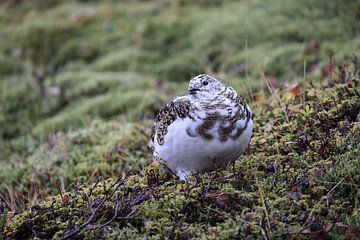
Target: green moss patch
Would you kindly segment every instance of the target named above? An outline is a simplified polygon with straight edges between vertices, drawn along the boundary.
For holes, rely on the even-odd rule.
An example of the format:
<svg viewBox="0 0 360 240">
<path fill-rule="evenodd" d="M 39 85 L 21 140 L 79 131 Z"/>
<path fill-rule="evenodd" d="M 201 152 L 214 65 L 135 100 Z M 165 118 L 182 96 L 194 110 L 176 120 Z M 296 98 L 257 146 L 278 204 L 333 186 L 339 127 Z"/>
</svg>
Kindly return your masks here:
<svg viewBox="0 0 360 240">
<path fill-rule="evenodd" d="M 275 91 L 267 102 L 255 101 L 252 107 L 255 115 L 254 134 L 248 152 L 232 165 L 223 170 L 197 175 L 191 178 L 188 184 L 182 184 L 163 167 L 152 164 L 142 172 L 131 173 L 131 167 L 141 162 L 139 156 L 134 156 L 134 162 L 128 161 L 130 169 L 121 173 L 119 179 L 98 180 L 89 186 L 76 184 L 67 191 L 49 198 L 44 202 L 32 205 L 28 210 L 8 220 L 5 229 L 7 236 L 15 238 L 66 238 L 70 237 L 83 238 L 121 238 L 129 237 L 142 238 L 146 236 L 150 238 L 211 238 L 278 238 L 287 239 L 291 237 L 305 239 L 313 237 L 342 239 L 354 237 L 359 230 L 359 219 L 360 143 L 360 106 L 358 102 L 360 95 L 360 80 L 355 78 L 346 84 L 337 84 L 332 87 L 313 87 L 311 83 L 307 84 L 305 90 Z M 107 158 L 114 158 L 113 146 L 108 139 L 98 139 L 96 134 L 102 131 L 101 127 L 93 133 L 81 132 L 62 137 L 72 139 L 73 144 L 84 146 L 76 161 L 80 157 L 88 160 L 90 156 L 86 155 L 86 144 L 96 148 L 95 141 L 102 141 L 101 154 L 107 154 Z M 129 140 L 119 138 L 117 143 L 124 144 L 121 148 L 132 155 L 138 150 L 144 152 L 145 141 L 136 143 Z M 96 165 L 92 165 L 89 169 L 94 170 Z M 74 170 L 80 166 L 75 164 Z"/>
</svg>

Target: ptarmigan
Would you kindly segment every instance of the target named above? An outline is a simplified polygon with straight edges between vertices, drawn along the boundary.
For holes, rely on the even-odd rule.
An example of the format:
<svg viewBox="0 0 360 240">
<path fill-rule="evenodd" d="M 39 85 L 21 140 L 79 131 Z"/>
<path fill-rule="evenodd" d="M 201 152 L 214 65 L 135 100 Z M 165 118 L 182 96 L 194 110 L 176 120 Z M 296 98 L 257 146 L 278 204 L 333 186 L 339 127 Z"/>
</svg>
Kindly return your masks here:
<svg viewBox="0 0 360 240">
<path fill-rule="evenodd" d="M 167 166 L 168 168 L 179 176 L 180 180 L 186 180 L 189 175 L 195 172 L 202 172 L 216 169 L 236 160 L 245 150 L 251 138 L 253 126 L 252 113 L 249 107 L 246 103 L 236 92 L 232 87 L 228 86 L 210 75 L 204 74 L 191 78 L 188 88 L 188 95 L 179 97 L 165 104 L 160 110 L 155 120 L 150 138 L 149 149 L 153 152 L 152 161 L 157 161 Z"/>
</svg>

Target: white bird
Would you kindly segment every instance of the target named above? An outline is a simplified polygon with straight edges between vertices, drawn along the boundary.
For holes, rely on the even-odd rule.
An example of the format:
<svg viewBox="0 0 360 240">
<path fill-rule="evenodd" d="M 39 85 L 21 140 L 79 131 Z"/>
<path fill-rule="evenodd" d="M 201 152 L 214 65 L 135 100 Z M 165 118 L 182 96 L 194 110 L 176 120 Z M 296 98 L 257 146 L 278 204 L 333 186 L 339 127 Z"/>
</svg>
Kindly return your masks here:
<svg viewBox="0 0 360 240">
<path fill-rule="evenodd" d="M 251 137 L 253 128 L 252 113 L 249 107 L 246 103 L 236 92 L 232 87 L 228 86 L 210 75 L 202 74 L 191 79 L 188 88 L 188 95 L 178 97 L 164 105 L 160 110 L 155 120 L 148 145 L 153 154 L 152 161 L 157 161 L 165 165 L 182 180 L 186 180 L 189 175 L 196 172 L 203 172 L 220 168 L 226 165 L 230 162 L 234 162 L 246 149 Z"/>
</svg>

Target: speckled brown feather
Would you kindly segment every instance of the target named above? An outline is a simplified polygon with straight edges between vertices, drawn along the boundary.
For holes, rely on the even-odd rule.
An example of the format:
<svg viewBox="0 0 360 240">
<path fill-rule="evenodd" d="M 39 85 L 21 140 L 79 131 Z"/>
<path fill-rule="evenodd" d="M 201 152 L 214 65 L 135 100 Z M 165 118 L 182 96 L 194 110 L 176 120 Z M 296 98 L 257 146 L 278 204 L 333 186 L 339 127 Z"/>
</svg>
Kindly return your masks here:
<svg viewBox="0 0 360 240">
<path fill-rule="evenodd" d="M 207 132 L 214 127 L 217 122 L 220 122 L 218 132 L 220 141 L 223 142 L 227 141 L 229 139 L 230 135 L 236 128 L 236 121 L 247 118 L 244 127 L 237 128 L 235 135 L 231 136 L 231 140 L 235 140 L 240 137 L 243 132 L 247 127 L 247 125 L 251 118 L 251 114 L 244 99 L 237 95 L 232 91 L 228 92 L 230 93 L 225 94 L 225 97 L 231 99 L 234 103 L 234 107 L 236 108 L 236 112 L 233 117 L 224 116 L 220 115 L 218 112 L 212 113 L 208 113 L 204 119 L 202 124 L 197 127 L 196 131 L 203 139 L 207 140 L 211 140 L 215 137 Z M 229 116 L 231 115 L 231 107 L 227 104 L 223 103 L 219 103 L 211 104 L 211 102 L 205 102 L 200 104 L 204 110 L 228 109 L 229 113 Z"/>
<path fill-rule="evenodd" d="M 212 140 L 213 138 L 213 136 L 207 132 L 215 126 L 216 123 L 221 117 L 219 113 L 215 112 L 216 113 L 208 113 L 206 117 L 203 121 L 205 121 L 200 126 L 196 128 L 196 132 L 203 138 L 207 140 Z"/>
<path fill-rule="evenodd" d="M 152 129 L 150 140 L 154 142 L 155 138 L 156 133 L 157 142 L 161 145 L 165 144 L 164 143 L 164 138 L 167 133 L 168 126 L 170 126 L 178 117 L 183 119 L 187 117 L 193 120 L 195 120 L 193 116 L 194 110 L 195 112 L 195 107 L 191 103 L 189 99 L 183 98 L 181 99 L 176 99 L 172 101 L 165 104 L 160 110 L 156 117 L 155 122 Z M 150 152 L 154 150 L 150 148 Z"/>
<path fill-rule="evenodd" d="M 196 171 L 205 171 L 218 168 L 236 160 L 245 150 L 249 142 L 253 127 L 253 123 L 251 119 L 251 111 L 244 100 L 240 97 L 232 87 L 228 86 L 210 75 L 202 74 L 191 78 L 188 87 L 187 95 L 179 97 L 163 106 L 156 117 L 149 143 L 149 147 L 152 152 L 152 160 L 160 162 L 164 164 L 177 174 L 181 180 L 186 180 L 189 175 Z"/>
<path fill-rule="evenodd" d="M 193 130 L 187 127 L 186 132 L 188 136 L 193 137 L 199 136 L 203 139 L 209 141 L 216 137 L 209 133 L 209 131 L 214 128 L 217 122 L 219 127 L 217 131 L 219 137 L 219 141 L 224 142 L 228 141 L 229 139 L 234 140 L 239 138 L 247 127 L 248 123 L 252 116 L 251 112 L 248 108 L 245 100 L 238 95 L 236 93 L 231 87 L 227 87 L 209 100 L 205 101 L 200 101 L 196 108 L 194 103 L 187 97 L 181 97 L 165 104 L 160 110 L 155 120 L 152 130 L 149 147 L 150 151 L 153 151 L 153 144 L 156 138 L 159 145 L 163 145 L 165 136 L 168 131 L 168 127 L 178 118 L 189 118 L 195 122 L 200 123 Z M 237 127 L 237 121 L 246 119 L 245 125 L 242 127 Z M 228 114 L 224 115 L 220 114 L 219 110 L 226 110 Z M 199 111 L 205 113 L 205 117 L 199 117 Z"/>
</svg>

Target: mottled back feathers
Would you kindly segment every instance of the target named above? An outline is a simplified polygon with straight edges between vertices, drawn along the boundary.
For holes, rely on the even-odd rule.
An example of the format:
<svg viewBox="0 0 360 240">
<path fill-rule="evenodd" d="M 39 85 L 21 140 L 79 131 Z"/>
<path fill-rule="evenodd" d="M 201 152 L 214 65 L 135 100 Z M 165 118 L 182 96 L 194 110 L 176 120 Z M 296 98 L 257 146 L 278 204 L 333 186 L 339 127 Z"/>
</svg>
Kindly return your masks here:
<svg viewBox="0 0 360 240">
<path fill-rule="evenodd" d="M 195 109 L 194 105 L 192 105 L 190 100 L 185 97 L 180 97 L 165 104 L 160 110 L 155 119 L 150 138 L 149 147 L 152 150 L 155 139 L 155 133 L 156 135 L 156 139 L 159 144 L 162 145 L 164 144 L 164 138 L 167 133 L 167 130 L 170 125 L 179 118 L 180 119 L 188 118 L 193 119 L 195 118 L 193 116 Z"/>
<path fill-rule="evenodd" d="M 168 127 L 175 121 L 187 118 L 193 120 L 195 126 L 194 130 L 190 129 L 185 130 L 190 137 L 195 137 L 199 136 L 206 140 L 213 140 L 216 136 L 208 132 L 216 126 L 218 126 L 218 140 L 221 142 L 225 142 L 229 139 L 236 140 L 242 133 L 247 126 L 248 121 L 251 119 L 251 111 L 247 106 L 245 101 L 230 87 L 223 85 L 223 88 L 219 88 L 217 93 L 213 95 L 208 99 L 198 98 L 191 93 L 187 96 L 180 97 L 165 104 L 160 110 L 155 120 L 150 138 L 149 147 L 152 151 L 156 139 L 159 145 L 163 145 L 165 136 L 168 131 Z M 237 126 L 236 124 L 238 120 L 245 120 L 245 125 L 241 127 Z"/>
<path fill-rule="evenodd" d="M 236 160 L 245 150 L 250 140 L 253 127 L 252 115 L 250 109 L 242 98 L 238 95 L 234 89 L 211 76 L 204 74 L 195 77 L 190 80 L 188 88 L 188 95 L 179 97 L 165 104 L 160 110 L 155 120 L 152 131 L 149 144 L 149 148 L 152 152 L 152 160 L 163 163 L 183 180 L 190 174 L 197 171 L 205 171 L 218 168 Z"/>
</svg>

